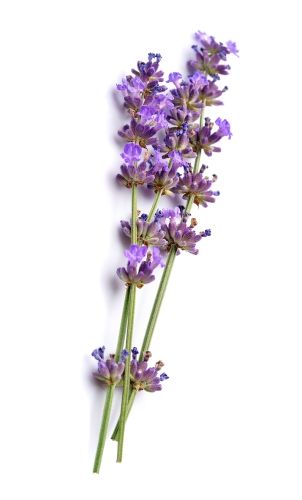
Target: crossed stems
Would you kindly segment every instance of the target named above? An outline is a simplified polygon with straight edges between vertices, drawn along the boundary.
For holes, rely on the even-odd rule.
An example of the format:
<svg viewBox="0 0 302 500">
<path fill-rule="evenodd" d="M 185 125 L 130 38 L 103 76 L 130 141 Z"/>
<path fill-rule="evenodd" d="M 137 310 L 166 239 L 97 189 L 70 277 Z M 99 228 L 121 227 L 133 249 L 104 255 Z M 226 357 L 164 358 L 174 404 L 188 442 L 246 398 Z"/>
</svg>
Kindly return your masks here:
<svg viewBox="0 0 302 500">
<path fill-rule="evenodd" d="M 124 346 L 129 353 L 129 355 L 126 359 L 125 364 L 123 389 L 120 418 L 119 419 L 119 434 L 117 458 L 117 463 L 122 461 L 125 425 L 130 409 L 129 407 L 131 400 L 133 404 L 135 394 L 130 392 L 130 354 L 132 345 L 135 305 L 136 289 L 136 285 L 129 285 L 126 290 L 121 320 L 116 350 L 116 360 L 118 361 L 120 353 Z M 108 385 L 99 436 L 98 444 L 93 468 L 93 472 L 99 473 L 106 439 L 108 430 L 109 420 L 112 406 L 113 396 L 116 384 Z M 137 186 L 132 185 L 132 206 L 131 229 L 131 244 L 137 244 L 137 228 L 136 224 L 137 214 Z M 158 191 L 155 196 L 154 200 L 147 219 L 148 223 L 152 220 L 158 205 L 162 191 Z"/>
<path fill-rule="evenodd" d="M 117 462 L 122 462 L 125 427 L 126 421 L 130 413 L 135 398 L 138 391 L 135 389 L 130 389 L 130 354 L 132 345 L 135 305 L 136 289 L 136 285 L 130 285 L 126 290 L 122 315 L 116 351 L 116 359 L 118 360 L 119 355 L 126 341 L 125 349 L 130 353 L 125 362 L 124 381 L 120 416 L 112 435 L 112 439 L 118 441 Z M 147 326 L 140 354 L 140 361 L 142 361 L 145 352 L 149 349 L 161 306 L 174 263 L 177 251 L 177 247 L 174 244 L 170 249 L 163 274 L 158 289 Z M 99 436 L 98 444 L 94 463 L 93 472 L 99 473 L 103 453 L 107 434 L 114 392 L 116 384 L 108 385 L 106 396 Z M 137 186 L 133 185 L 132 190 L 131 244 L 137 244 L 137 229 L 136 225 L 137 211 Z M 158 205 L 162 191 L 157 191 L 147 219 L 148 223 L 152 220 Z M 195 161 L 193 172 L 196 173 L 200 171 L 200 163 L 201 151 L 198 151 Z M 185 214 L 190 213 L 194 200 L 194 195 L 191 195 L 187 202 L 185 209 Z M 202 123 L 204 107 L 200 116 L 200 124 Z"/>
</svg>

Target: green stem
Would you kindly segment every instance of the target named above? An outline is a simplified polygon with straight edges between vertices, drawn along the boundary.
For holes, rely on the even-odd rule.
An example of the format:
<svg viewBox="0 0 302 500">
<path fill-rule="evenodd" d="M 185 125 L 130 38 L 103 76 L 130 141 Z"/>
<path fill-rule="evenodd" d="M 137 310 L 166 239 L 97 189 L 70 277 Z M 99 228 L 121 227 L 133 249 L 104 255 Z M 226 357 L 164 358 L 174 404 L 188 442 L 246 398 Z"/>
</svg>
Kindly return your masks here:
<svg viewBox="0 0 302 500">
<path fill-rule="evenodd" d="M 132 185 L 132 209 L 131 228 L 131 244 L 136 244 L 137 242 L 137 227 L 136 223 L 137 217 L 137 187 L 136 185 Z"/>
<path fill-rule="evenodd" d="M 177 249 L 174 245 L 169 252 L 165 267 L 162 276 L 155 299 L 146 330 L 143 342 L 140 353 L 140 361 L 142 361 L 144 356 L 145 351 L 149 349 L 155 327 L 160 310 L 163 299 L 167 286 L 173 266 L 177 250 Z"/>
<path fill-rule="evenodd" d="M 151 208 L 147 219 L 147 222 L 151 222 L 156 211 L 160 198 L 162 194 L 162 190 L 158 190 L 154 198 L 154 200 Z"/>
<path fill-rule="evenodd" d="M 138 392 L 137 390 L 133 389 L 132 389 L 130 393 L 130 394 L 126 411 L 126 421 L 128 417 L 131 410 L 136 396 Z M 119 428 L 120 422 L 118 421 L 112 434 L 111 439 L 116 441 L 118 440 Z"/>
<path fill-rule="evenodd" d="M 139 361 L 143 360 L 145 351 L 149 349 L 156 323 L 160 310 L 160 309 L 170 276 L 173 266 L 177 250 L 177 247 L 172 247 L 168 255 L 165 267 L 158 289 L 148 323 L 143 341 L 142 348 L 141 348 Z M 111 437 L 111 439 L 120 441 L 121 431 L 121 415 L 119 421 L 118 421 Z M 126 412 L 125 413 L 126 420 L 130 412 L 137 392 L 133 389 L 130 395 Z"/>
<path fill-rule="evenodd" d="M 125 362 L 124 377 L 122 399 L 120 417 L 120 428 L 118 445 L 117 456 L 117 462 L 121 462 L 122 460 L 124 438 L 126 418 L 128 399 L 129 401 L 130 383 L 130 355 L 132 344 L 135 306 L 136 288 L 136 284 L 130 285 L 128 311 L 128 318 L 126 342 L 125 347 L 129 354 Z M 137 244 L 137 186 L 132 184 L 132 206 L 131 229 L 131 244 Z"/>
<path fill-rule="evenodd" d="M 93 473 L 99 473 L 101 463 L 107 434 L 109 421 L 112 405 L 114 390 L 116 385 L 110 385 L 107 389 L 106 398 L 103 413 L 101 426 L 99 434 L 99 438 L 98 443 L 93 469 Z"/>
<path fill-rule="evenodd" d="M 126 333 L 128 318 L 129 294 L 130 296 L 130 287 L 127 287 L 126 289 L 124 303 L 121 320 L 118 339 L 115 355 L 116 361 L 118 361 L 120 357 L 121 350 L 122 350 L 124 345 Z"/>
<path fill-rule="evenodd" d="M 94 472 L 98 473 L 100 468 L 103 453 L 107 434 L 109 419 L 111 411 L 112 403 L 113 396 L 116 384 L 108 386 L 107 390 L 105 403 L 103 411 L 102 421 L 99 434 L 99 439 L 95 459 L 93 471 Z M 125 295 L 124 303 L 121 320 L 115 358 L 118 361 L 125 339 L 125 335 L 127 326 L 128 314 L 129 297 L 130 293 L 129 287 L 128 286 Z"/>
<path fill-rule="evenodd" d="M 193 169 L 193 173 L 195 174 L 199 172 L 200 168 L 201 150 L 197 152 L 197 156 L 196 156 Z M 186 205 L 185 212 L 186 213 L 190 213 L 194 200 L 194 195 L 191 195 L 188 200 Z M 205 107 L 203 107 L 201 113 L 199 122 L 200 128 L 202 125 Z"/>
<path fill-rule="evenodd" d="M 201 151 L 199 151 L 196 156 L 194 164 L 193 172 L 195 175 L 198 171 L 199 173 L 199 167 L 201 155 Z M 190 213 L 194 200 L 195 195 L 193 193 L 188 199 L 185 209 L 185 213 Z"/>
<path fill-rule="evenodd" d="M 129 401 L 130 383 L 130 355 L 132 344 L 133 331 L 134 321 L 135 301 L 136 291 L 136 285 L 132 284 L 130 287 L 129 305 L 128 314 L 128 323 L 126 343 L 126 349 L 129 353 L 129 355 L 126 359 L 125 365 L 124 376 L 123 390 L 121 407 L 120 418 L 120 426 L 118 446 L 117 457 L 117 463 L 122 461 L 123 448 L 124 440 L 125 426 L 127 415 L 127 406 Z"/>
</svg>

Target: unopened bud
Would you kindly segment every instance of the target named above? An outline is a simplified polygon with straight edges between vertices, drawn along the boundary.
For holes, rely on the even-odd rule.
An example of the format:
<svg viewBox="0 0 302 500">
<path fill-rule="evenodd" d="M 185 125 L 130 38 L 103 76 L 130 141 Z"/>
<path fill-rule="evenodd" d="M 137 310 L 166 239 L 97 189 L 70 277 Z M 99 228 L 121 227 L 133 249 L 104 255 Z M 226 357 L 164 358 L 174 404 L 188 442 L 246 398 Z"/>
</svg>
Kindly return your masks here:
<svg viewBox="0 0 302 500">
<path fill-rule="evenodd" d="M 160 361 L 156 362 L 155 367 L 157 371 L 161 370 L 161 369 L 164 365 L 164 363 L 163 362 L 159 360 Z"/>
<path fill-rule="evenodd" d="M 151 358 L 152 354 L 150 351 L 146 351 L 144 357 L 144 361 L 147 361 Z"/>
</svg>

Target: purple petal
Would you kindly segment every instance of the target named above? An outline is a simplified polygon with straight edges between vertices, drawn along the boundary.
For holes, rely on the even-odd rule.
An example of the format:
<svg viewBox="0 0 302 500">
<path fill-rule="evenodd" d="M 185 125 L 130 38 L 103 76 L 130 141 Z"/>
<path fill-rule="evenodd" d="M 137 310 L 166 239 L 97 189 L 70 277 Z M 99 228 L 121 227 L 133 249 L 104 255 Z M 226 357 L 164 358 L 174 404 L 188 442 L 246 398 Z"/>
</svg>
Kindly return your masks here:
<svg viewBox="0 0 302 500">
<path fill-rule="evenodd" d="M 98 365 L 98 372 L 103 378 L 108 379 L 110 378 L 110 373 L 108 368 L 105 362 L 104 361 L 100 361 Z"/>
<path fill-rule="evenodd" d="M 131 265 L 135 265 L 141 262 L 145 256 L 147 252 L 147 246 L 131 245 L 124 253 L 125 256 L 128 260 Z"/>
<path fill-rule="evenodd" d="M 139 161 L 141 155 L 142 149 L 139 145 L 132 143 L 127 143 L 124 147 L 124 151 L 121 155 L 121 156 L 127 164 L 133 163 L 134 162 Z"/>
</svg>

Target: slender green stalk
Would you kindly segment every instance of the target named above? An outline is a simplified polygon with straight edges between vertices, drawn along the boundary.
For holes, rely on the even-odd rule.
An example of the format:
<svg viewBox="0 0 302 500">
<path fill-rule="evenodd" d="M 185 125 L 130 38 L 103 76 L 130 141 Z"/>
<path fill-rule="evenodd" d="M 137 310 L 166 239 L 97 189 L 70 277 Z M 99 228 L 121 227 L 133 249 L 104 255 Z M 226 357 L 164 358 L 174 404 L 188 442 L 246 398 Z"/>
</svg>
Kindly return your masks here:
<svg viewBox="0 0 302 500">
<path fill-rule="evenodd" d="M 145 351 L 149 349 L 153 334 L 160 310 L 163 299 L 167 286 L 173 266 L 177 250 L 177 249 L 174 245 L 169 252 L 165 267 L 162 276 L 155 299 L 146 330 L 143 342 L 140 353 L 140 361 L 142 361 L 144 356 Z"/>
<path fill-rule="evenodd" d="M 131 244 L 136 244 L 137 242 L 137 227 L 136 223 L 137 217 L 137 187 L 136 185 L 132 185 L 132 209 L 131 228 Z"/>
<path fill-rule="evenodd" d="M 99 434 L 99 438 L 94 464 L 93 472 L 99 473 L 100 467 L 106 439 L 113 398 L 114 392 L 116 384 L 108 386 L 107 390 L 105 403 L 103 411 L 102 420 Z M 124 303 L 121 320 L 118 339 L 116 351 L 116 360 L 118 360 L 125 340 L 125 335 L 127 326 L 128 314 L 129 297 L 130 293 L 129 287 L 128 286 L 125 295 Z"/>
<path fill-rule="evenodd" d="M 202 149 L 199 151 L 198 152 L 194 163 L 193 172 L 194 174 L 198 173 L 200 169 L 200 162 Z M 186 213 L 190 213 L 194 200 L 194 195 L 191 195 L 188 200 L 187 203 L 185 211 Z M 204 107 L 201 112 L 199 123 L 200 126 L 202 126 L 203 119 L 205 107 Z"/>
<path fill-rule="evenodd" d="M 126 411 L 126 419 L 127 419 L 131 410 L 136 396 L 138 392 L 137 390 L 133 389 L 130 392 L 130 394 Z M 117 441 L 118 441 L 119 436 L 119 428 L 120 422 L 118 421 L 112 434 L 111 439 Z"/>
<path fill-rule="evenodd" d="M 133 323 L 135 300 L 135 286 L 127 287 L 125 296 L 121 320 L 117 344 L 116 351 L 116 360 L 120 358 L 120 353 L 124 345 L 127 326 L 128 325 L 126 348 L 130 353 L 132 343 Z M 114 392 L 116 385 L 114 384 L 107 388 L 107 392 L 99 435 L 99 439 L 94 463 L 93 472 L 99 473 L 103 453 L 107 434 Z M 137 236 L 137 229 L 136 225 L 137 213 L 137 187 L 133 185 L 132 188 L 132 221 L 131 242 L 136 244 Z M 127 374 L 124 384 L 124 388 L 127 387 L 125 397 L 127 397 L 126 402 L 127 403 L 129 397 L 130 373 L 130 360 L 128 356 L 126 363 L 128 363 L 128 369 L 125 368 L 125 374 Z M 128 311 L 131 305 L 132 317 L 129 312 L 129 322 L 128 319 Z M 127 406 L 124 411 L 126 414 Z M 121 457 L 122 449 L 120 451 L 120 455 Z"/>
<path fill-rule="evenodd" d="M 124 303 L 121 320 L 118 339 L 115 354 L 116 361 L 118 361 L 120 356 L 121 351 L 123 348 L 125 341 L 126 332 L 128 319 L 128 311 L 129 301 L 130 289 L 128 286 L 126 289 Z"/>
<path fill-rule="evenodd" d="M 127 415 L 127 406 L 129 401 L 130 385 L 130 355 L 132 344 L 133 331 L 134 321 L 135 303 L 136 289 L 136 285 L 132 284 L 130 287 L 129 305 L 128 314 L 128 323 L 126 343 L 126 349 L 129 353 L 129 356 L 126 358 L 124 374 L 123 390 L 121 407 L 120 420 L 120 426 L 118 446 L 117 457 L 117 463 L 122 461 L 123 448 L 124 440 L 125 426 Z"/>
<path fill-rule="evenodd" d="M 195 159 L 193 171 L 194 174 L 198 172 L 199 172 L 199 167 L 201 155 L 201 151 L 199 151 Z M 187 202 L 185 209 L 185 213 L 190 213 L 194 200 L 195 195 L 194 194 L 190 196 Z"/>
<path fill-rule="evenodd" d="M 132 344 L 135 306 L 136 288 L 136 284 L 130 285 L 128 312 L 128 318 L 126 342 L 125 348 L 129 352 L 129 356 L 126 359 L 125 364 L 123 388 L 120 418 L 120 428 L 118 445 L 117 456 L 117 462 L 121 462 L 122 460 L 124 438 L 126 418 L 128 399 L 129 401 L 130 385 L 130 355 Z M 131 229 L 131 244 L 137 244 L 137 227 L 136 223 L 137 219 L 137 186 L 132 184 L 132 206 Z"/>
<path fill-rule="evenodd" d="M 156 211 L 160 198 L 162 194 L 162 190 L 158 190 L 154 198 L 154 200 L 151 208 L 147 219 L 147 222 L 151 222 Z"/>
<path fill-rule="evenodd" d="M 113 396 L 115 388 L 115 384 L 108 386 L 107 390 L 105 403 L 103 413 L 101 426 L 100 428 L 98 444 L 93 468 L 93 473 L 99 473 L 101 463 L 106 439 L 107 435 L 109 420 L 112 406 Z"/>
</svg>

